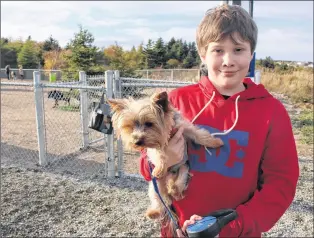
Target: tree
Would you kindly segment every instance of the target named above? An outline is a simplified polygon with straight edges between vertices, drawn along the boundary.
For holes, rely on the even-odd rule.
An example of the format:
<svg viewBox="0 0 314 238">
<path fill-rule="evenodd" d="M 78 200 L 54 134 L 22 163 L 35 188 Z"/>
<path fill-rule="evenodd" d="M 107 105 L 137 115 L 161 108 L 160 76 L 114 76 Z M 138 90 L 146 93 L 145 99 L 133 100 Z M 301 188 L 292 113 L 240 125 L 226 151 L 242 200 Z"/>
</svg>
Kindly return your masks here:
<svg viewBox="0 0 314 238">
<path fill-rule="evenodd" d="M 180 40 L 178 40 L 174 46 L 175 47 L 176 59 L 180 61 L 181 63 L 185 57 L 184 56 L 184 52 L 182 40 L 181 38 Z"/>
<path fill-rule="evenodd" d="M 155 67 L 161 67 L 165 64 L 166 60 L 165 55 L 166 52 L 163 39 L 162 38 L 158 38 L 158 41 L 157 39 L 156 43 L 153 48 L 154 62 Z"/>
<path fill-rule="evenodd" d="M 141 43 L 137 48 L 136 55 L 136 59 L 135 59 L 137 63 L 137 68 L 140 69 L 144 69 L 145 67 L 145 56 L 144 52 L 143 43 Z"/>
<path fill-rule="evenodd" d="M 135 70 L 137 66 L 136 62 L 137 54 L 135 47 L 130 51 L 126 52 L 123 49 L 123 48 L 116 43 L 116 45 L 112 45 L 105 49 L 104 52 L 105 58 L 108 60 L 110 69 L 115 70 L 119 70 L 120 72 L 120 76 L 125 77 L 136 77 Z"/>
<path fill-rule="evenodd" d="M 269 56 L 268 56 L 263 60 L 261 60 L 261 63 L 263 67 L 273 69 L 275 68 L 275 65 L 273 59 Z"/>
<path fill-rule="evenodd" d="M 21 50 L 23 46 L 24 43 L 23 42 L 21 39 L 12 41 L 14 40 L 12 40 L 7 38 L 1 38 L 1 68 L 4 68 L 8 63 L 11 67 L 12 68 L 17 68 L 18 65 L 17 60 L 18 54 Z"/>
<path fill-rule="evenodd" d="M 176 41 L 174 37 L 172 37 L 168 43 L 166 45 L 166 50 L 167 48 L 165 58 L 166 58 L 165 60 L 167 61 L 171 59 L 176 59 L 176 46 L 175 48 Z"/>
<path fill-rule="evenodd" d="M 167 62 L 168 68 L 172 68 L 170 69 L 177 68 L 179 66 L 180 62 L 176 59 L 169 59 Z"/>
<path fill-rule="evenodd" d="M 37 50 L 36 52 L 35 44 L 29 37 L 24 44 L 21 50 L 18 54 L 17 60 L 18 64 L 22 65 L 24 69 L 25 68 L 37 68 L 39 63 L 38 54 Z"/>
<path fill-rule="evenodd" d="M 184 60 L 183 61 L 183 65 L 182 63 L 183 68 L 191 68 L 193 67 L 195 63 L 195 59 L 192 57 L 192 53 L 190 51 Z"/>
<path fill-rule="evenodd" d="M 43 47 L 42 47 L 44 51 L 61 50 L 61 46 L 60 48 L 58 41 L 51 36 L 46 40 L 44 42 Z"/>
<path fill-rule="evenodd" d="M 189 48 L 187 43 L 185 40 L 182 45 L 182 59 L 185 59 L 187 56 L 189 52 Z"/>
<path fill-rule="evenodd" d="M 150 39 L 149 39 L 147 44 L 145 48 L 144 47 L 143 52 L 145 56 L 145 67 L 148 68 L 155 68 L 156 64 L 155 63 L 155 51 L 153 50 L 153 46 L 154 42 Z"/>
<path fill-rule="evenodd" d="M 65 54 L 70 53 L 65 50 L 51 50 L 43 53 L 44 61 L 44 69 L 47 70 L 55 70 L 63 68 L 66 68 L 67 66 L 65 58 Z"/>
<path fill-rule="evenodd" d="M 79 32 L 74 34 L 74 39 L 71 39 L 69 43 L 67 44 L 66 49 L 70 51 L 70 54 L 65 55 L 65 57 L 68 62 L 69 68 L 64 70 L 65 74 L 72 74 L 72 78 L 78 79 L 78 71 L 84 71 L 88 74 L 90 71 L 94 71 L 91 69 L 96 66 L 96 56 L 98 51 L 97 47 L 93 46 L 94 38 L 92 34 L 86 29 L 84 29 L 80 24 L 79 28 Z"/>
</svg>

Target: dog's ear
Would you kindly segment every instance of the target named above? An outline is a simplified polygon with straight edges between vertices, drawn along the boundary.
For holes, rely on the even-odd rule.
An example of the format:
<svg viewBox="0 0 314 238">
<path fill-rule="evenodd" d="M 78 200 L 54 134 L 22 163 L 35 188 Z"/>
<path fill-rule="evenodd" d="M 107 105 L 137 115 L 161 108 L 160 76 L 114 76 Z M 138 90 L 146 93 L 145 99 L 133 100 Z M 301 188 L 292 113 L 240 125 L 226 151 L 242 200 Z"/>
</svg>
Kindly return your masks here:
<svg viewBox="0 0 314 238">
<path fill-rule="evenodd" d="M 125 109 L 126 105 L 125 101 L 122 99 L 108 99 L 107 101 L 109 105 L 110 106 L 112 111 L 115 113 L 115 112 L 119 112 L 124 109 Z"/>
<path fill-rule="evenodd" d="M 156 93 L 152 95 L 151 100 L 163 109 L 164 112 L 168 112 L 169 106 L 168 96 L 166 91 L 164 91 L 160 93 Z"/>
</svg>

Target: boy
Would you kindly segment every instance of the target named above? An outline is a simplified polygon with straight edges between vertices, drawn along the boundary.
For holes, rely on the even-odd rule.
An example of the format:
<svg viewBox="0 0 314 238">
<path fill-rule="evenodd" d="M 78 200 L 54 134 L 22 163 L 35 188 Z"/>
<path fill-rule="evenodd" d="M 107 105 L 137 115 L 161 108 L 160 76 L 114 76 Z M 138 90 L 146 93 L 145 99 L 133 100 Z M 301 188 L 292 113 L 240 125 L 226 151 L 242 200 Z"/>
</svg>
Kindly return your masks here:
<svg viewBox="0 0 314 238">
<path fill-rule="evenodd" d="M 188 157 L 192 176 L 183 199 L 178 201 L 173 201 L 173 208 L 176 213 L 182 231 L 178 230 L 177 235 L 182 236 L 188 225 L 216 210 L 231 208 L 236 210 L 238 217 L 223 228 L 219 235 L 221 237 L 261 237 L 262 232 L 266 232 L 274 226 L 292 202 L 295 194 L 299 171 L 297 152 L 289 116 L 283 105 L 269 94 L 262 84 L 256 85 L 246 76 L 253 53 L 256 47 L 257 37 L 257 26 L 247 12 L 239 6 L 223 5 L 208 11 L 198 27 L 196 40 L 200 57 L 207 66 L 208 70 L 208 76 L 202 76 L 198 84 L 183 87 L 172 91 L 169 96 L 171 102 L 185 117 L 191 121 L 195 118 L 195 124 L 208 130 L 223 140 L 224 144 L 221 148 L 211 149 L 211 155 L 201 146 L 188 142 Z M 184 144 L 182 137 L 182 130 L 179 130 L 169 142 L 167 153 L 169 160 L 168 168 L 182 161 Z M 144 151 L 140 160 L 140 171 L 146 180 L 151 179 L 146 155 Z M 162 236 L 171 236 L 175 235 L 170 229 L 168 224 L 162 224 Z"/>
</svg>

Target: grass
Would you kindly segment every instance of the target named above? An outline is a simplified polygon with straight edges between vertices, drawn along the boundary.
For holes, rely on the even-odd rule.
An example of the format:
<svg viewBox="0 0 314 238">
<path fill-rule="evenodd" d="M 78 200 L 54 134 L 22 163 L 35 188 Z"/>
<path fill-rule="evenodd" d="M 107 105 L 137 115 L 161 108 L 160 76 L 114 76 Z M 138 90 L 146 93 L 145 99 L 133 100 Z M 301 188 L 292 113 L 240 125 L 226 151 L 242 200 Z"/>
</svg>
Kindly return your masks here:
<svg viewBox="0 0 314 238">
<path fill-rule="evenodd" d="M 286 72 L 282 71 L 279 72 L 266 69 L 261 69 L 261 83 L 270 91 L 286 95 L 290 98 L 296 103 L 308 103 L 313 104 L 313 69 L 308 69 L 289 71 Z"/>
<path fill-rule="evenodd" d="M 65 111 L 76 111 L 76 112 L 80 111 L 80 110 L 79 106 L 75 105 L 77 106 L 67 105 L 62 105 L 64 106 L 59 106 L 59 109 Z"/>
<path fill-rule="evenodd" d="M 300 122 L 300 129 L 302 137 L 301 139 L 303 143 L 308 144 L 313 144 L 313 137 L 314 133 L 313 128 L 314 125 L 313 120 L 313 110 L 305 109 L 307 110 L 303 110 L 298 118 Z"/>
<path fill-rule="evenodd" d="M 289 97 L 294 105 L 301 109 L 300 115 L 293 115 L 293 119 L 296 123 L 297 127 L 293 130 L 300 134 L 300 138 L 297 144 L 302 144 L 307 147 L 299 146 L 298 145 L 299 149 L 308 150 L 308 146 L 313 145 L 313 77 L 313 69 L 299 69 L 286 72 L 282 71 L 274 71 L 265 69 L 261 69 L 261 82 L 265 87 L 269 91 L 283 94 Z"/>
</svg>

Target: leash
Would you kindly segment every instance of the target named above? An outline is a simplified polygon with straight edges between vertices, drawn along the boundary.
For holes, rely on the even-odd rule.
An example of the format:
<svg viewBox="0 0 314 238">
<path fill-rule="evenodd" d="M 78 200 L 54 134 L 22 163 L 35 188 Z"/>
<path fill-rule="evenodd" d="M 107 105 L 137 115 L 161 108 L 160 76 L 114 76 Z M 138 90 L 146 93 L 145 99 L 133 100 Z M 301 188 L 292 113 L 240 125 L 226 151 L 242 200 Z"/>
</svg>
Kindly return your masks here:
<svg viewBox="0 0 314 238">
<path fill-rule="evenodd" d="M 165 203 L 162 198 L 159 192 L 158 186 L 157 183 L 156 178 L 152 176 L 152 169 L 150 161 L 148 161 L 150 172 L 150 173 L 152 180 L 155 192 L 156 192 L 160 200 L 166 209 L 170 217 L 174 224 L 175 224 L 176 228 L 177 229 L 181 230 L 181 229 L 178 224 L 176 220 L 173 216 L 169 208 Z"/>
</svg>

